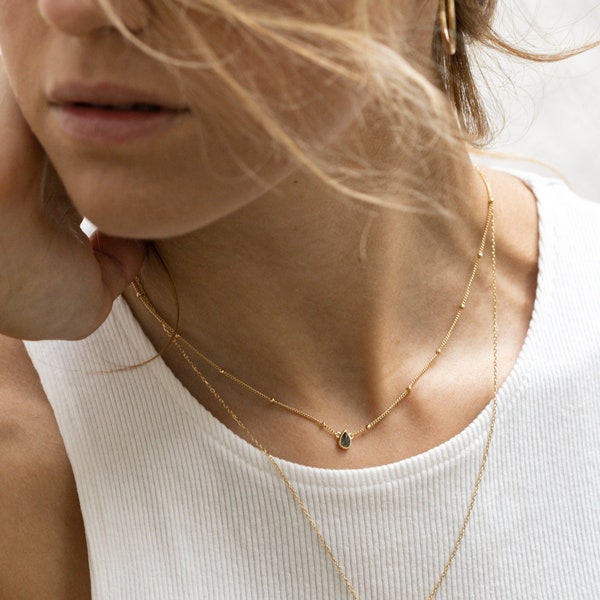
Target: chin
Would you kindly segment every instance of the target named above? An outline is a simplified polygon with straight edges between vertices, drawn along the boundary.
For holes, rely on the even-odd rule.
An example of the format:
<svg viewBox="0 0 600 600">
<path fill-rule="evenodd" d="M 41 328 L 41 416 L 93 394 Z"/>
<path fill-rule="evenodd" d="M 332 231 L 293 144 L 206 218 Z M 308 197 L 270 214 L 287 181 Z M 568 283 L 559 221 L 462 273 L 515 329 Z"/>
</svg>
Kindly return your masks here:
<svg viewBox="0 0 600 600">
<path fill-rule="evenodd" d="M 118 206 L 103 206 L 99 209 L 95 207 L 89 207 L 88 210 L 80 208 L 80 212 L 101 232 L 114 237 L 145 240 L 175 237 L 182 235 L 200 227 L 195 224 L 190 224 L 189 220 L 180 219 L 175 215 L 171 214 L 169 219 L 165 219 L 163 214 L 158 213 L 146 207 L 136 207 L 124 205 L 120 202 Z"/>
<path fill-rule="evenodd" d="M 223 211 L 214 206 L 203 204 L 201 198 L 191 197 L 184 203 L 180 197 L 176 200 L 167 194 L 156 195 L 156 189 L 146 194 L 140 194 L 139 190 L 134 194 L 105 191 L 88 195 L 82 194 L 72 194 L 71 198 L 76 198 L 75 204 L 78 211 L 102 232 L 108 235 L 122 238 L 147 240 L 173 238 L 185 235 L 201 229 L 224 216 Z"/>
<path fill-rule="evenodd" d="M 135 239 L 160 239 L 177 237 L 191 233 L 222 219 L 260 197 L 272 183 L 282 178 L 288 171 L 278 165 L 267 176 L 267 185 L 248 178 L 238 177 L 225 181 L 217 179 L 213 173 L 197 164 L 185 164 L 173 169 L 173 164 L 154 165 L 138 165 L 133 161 L 120 161 L 115 159 L 106 161 L 81 161 L 62 164 L 59 159 L 55 166 L 75 207 L 101 231 L 112 236 Z"/>
<path fill-rule="evenodd" d="M 68 194 L 79 213 L 93 224 L 97 229 L 106 234 L 115 237 L 135 239 L 149 239 L 157 235 L 169 235 L 179 229 L 184 223 L 171 222 L 180 220 L 173 218 L 173 212 L 169 215 L 171 219 L 165 219 L 164 210 L 159 212 L 148 197 L 142 201 L 135 193 L 135 197 L 120 190 L 101 189 L 87 193 L 79 189 L 67 186 Z"/>
</svg>

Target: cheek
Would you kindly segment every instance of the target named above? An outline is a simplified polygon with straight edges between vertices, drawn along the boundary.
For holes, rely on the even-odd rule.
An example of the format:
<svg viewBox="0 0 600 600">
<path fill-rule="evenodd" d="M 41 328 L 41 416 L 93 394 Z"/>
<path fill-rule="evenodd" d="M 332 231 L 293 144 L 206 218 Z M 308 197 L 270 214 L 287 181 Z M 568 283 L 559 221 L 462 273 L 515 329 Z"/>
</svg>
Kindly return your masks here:
<svg viewBox="0 0 600 600">
<path fill-rule="evenodd" d="M 0 0 L 0 48 L 2 52 L 2 62 L 8 74 L 14 92 L 18 99 L 26 98 L 28 90 L 34 90 L 32 83 L 36 80 L 35 74 L 31 68 L 32 58 L 41 52 L 42 37 L 41 26 L 42 24 L 33 2 L 14 0 Z"/>
<path fill-rule="evenodd" d="M 256 138 L 262 143 L 273 144 L 273 138 L 287 153 L 295 144 L 309 151 L 316 151 L 343 131 L 357 116 L 367 101 L 367 90 L 359 91 L 357 82 L 333 75 L 331 71 L 317 65 L 317 61 L 328 53 L 316 47 L 311 49 L 314 58 L 301 57 L 282 43 L 257 38 L 248 33 L 225 28 L 222 24 L 201 25 L 204 38 L 224 65 L 229 82 L 225 82 L 209 69 L 192 74 L 186 74 L 184 86 L 195 100 L 199 112 L 215 117 L 214 121 L 236 148 L 240 142 L 239 138 Z M 288 140 L 282 140 L 282 134 L 288 135 Z M 355 74 L 356 69 L 349 69 Z"/>
<path fill-rule="evenodd" d="M 0 41 L 2 44 L 3 50 L 10 38 L 15 36 L 21 29 L 19 26 L 22 16 L 35 10 L 34 6 L 31 2 L 15 0 L 4 0 L 0 2 Z"/>
</svg>

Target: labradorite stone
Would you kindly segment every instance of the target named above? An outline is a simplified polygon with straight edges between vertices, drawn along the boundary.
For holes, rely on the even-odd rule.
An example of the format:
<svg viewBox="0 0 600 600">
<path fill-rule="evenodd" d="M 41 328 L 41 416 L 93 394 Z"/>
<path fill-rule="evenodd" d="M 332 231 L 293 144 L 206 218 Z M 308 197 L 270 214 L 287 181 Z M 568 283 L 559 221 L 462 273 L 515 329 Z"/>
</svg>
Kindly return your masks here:
<svg viewBox="0 0 600 600">
<path fill-rule="evenodd" d="M 339 446 L 343 449 L 347 450 L 350 446 L 352 441 L 350 436 L 348 432 L 344 431 L 341 435 L 338 442 Z"/>
</svg>

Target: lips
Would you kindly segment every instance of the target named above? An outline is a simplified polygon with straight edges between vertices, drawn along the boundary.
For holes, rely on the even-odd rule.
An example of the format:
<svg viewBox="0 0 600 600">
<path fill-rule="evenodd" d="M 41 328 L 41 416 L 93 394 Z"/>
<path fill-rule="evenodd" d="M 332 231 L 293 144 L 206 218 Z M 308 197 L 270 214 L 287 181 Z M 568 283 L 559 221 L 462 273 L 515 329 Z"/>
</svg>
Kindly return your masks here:
<svg viewBox="0 0 600 600">
<path fill-rule="evenodd" d="M 180 112 L 188 110 L 186 106 L 174 100 L 161 92 L 133 88 L 125 85 L 110 83 L 103 83 L 85 84 L 77 82 L 65 82 L 54 86 L 47 95 L 49 102 L 54 105 L 77 104 L 111 108 L 128 108 L 134 106 L 156 107 L 163 110 Z"/>
<path fill-rule="evenodd" d="M 148 112 L 159 112 L 166 109 L 159 105 L 144 103 L 136 103 L 117 105 L 119 104 L 88 103 L 86 102 L 75 102 L 71 104 L 75 107 L 109 111 L 125 111 Z"/>
<path fill-rule="evenodd" d="M 122 144 L 160 133 L 176 125 L 181 119 L 190 112 L 188 108 L 161 94 L 105 83 L 88 86 L 77 83 L 67 83 L 55 87 L 47 95 L 51 110 L 61 130 L 71 138 L 81 142 L 96 144 Z"/>
</svg>

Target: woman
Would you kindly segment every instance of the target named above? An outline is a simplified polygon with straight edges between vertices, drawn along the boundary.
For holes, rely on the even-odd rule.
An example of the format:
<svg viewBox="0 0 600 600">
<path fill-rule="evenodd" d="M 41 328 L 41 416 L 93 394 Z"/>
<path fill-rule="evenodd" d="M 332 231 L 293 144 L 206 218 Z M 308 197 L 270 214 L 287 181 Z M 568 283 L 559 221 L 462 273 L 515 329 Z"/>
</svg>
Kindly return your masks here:
<svg viewBox="0 0 600 600">
<path fill-rule="evenodd" d="M 597 236 L 600 210 L 555 181 L 473 168 L 467 141 L 482 141 L 487 127 L 470 76 L 466 44 L 494 40 L 490 30 L 495 2 L 433 0 L 193 2 L 6 0 L 0 7 L 0 40 L 6 68 L 3 97 L 1 280 L 3 341 L 0 350 L 2 443 L 0 590 L 5 598 L 598 598 L 600 460 L 598 451 L 600 335 Z M 90 245 L 70 228 L 82 213 L 100 228 Z"/>
</svg>

